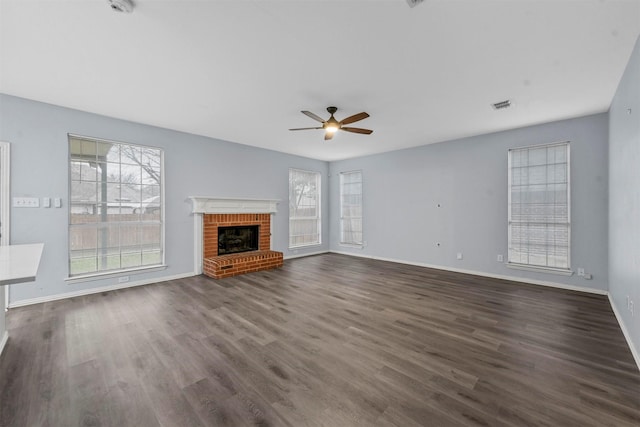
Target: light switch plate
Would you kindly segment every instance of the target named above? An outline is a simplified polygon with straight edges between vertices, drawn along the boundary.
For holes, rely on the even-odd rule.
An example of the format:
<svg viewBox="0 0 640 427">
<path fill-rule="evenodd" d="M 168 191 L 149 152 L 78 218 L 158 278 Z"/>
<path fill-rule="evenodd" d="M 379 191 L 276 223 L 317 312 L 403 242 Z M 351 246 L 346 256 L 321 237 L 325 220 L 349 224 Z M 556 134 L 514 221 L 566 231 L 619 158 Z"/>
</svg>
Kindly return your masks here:
<svg viewBox="0 0 640 427">
<path fill-rule="evenodd" d="M 54 200 L 54 204 L 56 208 L 60 208 L 61 206 L 61 198 L 55 198 Z"/>
<path fill-rule="evenodd" d="M 38 208 L 40 205 L 39 198 L 37 197 L 14 197 L 13 200 L 13 204 L 12 206 L 16 208 Z"/>
<path fill-rule="evenodd" d="M 51 199 L 48 197 L 43 197 L 42 200 L 42 204 L 44 208 L 50 208 L 51 206 Z"/>
</svg>

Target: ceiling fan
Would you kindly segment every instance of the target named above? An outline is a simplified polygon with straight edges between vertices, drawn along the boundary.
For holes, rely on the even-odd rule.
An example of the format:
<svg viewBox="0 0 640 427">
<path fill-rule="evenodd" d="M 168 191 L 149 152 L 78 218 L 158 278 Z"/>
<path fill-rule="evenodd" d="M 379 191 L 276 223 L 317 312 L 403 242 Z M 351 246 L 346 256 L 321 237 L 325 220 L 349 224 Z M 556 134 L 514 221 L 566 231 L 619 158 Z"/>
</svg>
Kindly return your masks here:
<svg viewBox="0 0 640 427">
<path fill-rule="evenodd" d="M 369 113 L 363 112 L 348 117 L 340 121 L 336 120 L 333 115 L 339 110 L 335 106 L 331 106 L 326 109 L 331 114 L 330 118 L 326 121 L 314 113 L 307 111 L 301 111 L 302 113 L 315 120 L 323 124 L 319 127 L 311 127 L 288 129 L 291 131 L 318 129 L 325 129 L 325 140 L 330 140 L 337 130 L 363 134 L 370 134 L 374 131 L 367 129 L 343 126 L 345 125 L 353 123 L 369 117 Z"/>
</svg>

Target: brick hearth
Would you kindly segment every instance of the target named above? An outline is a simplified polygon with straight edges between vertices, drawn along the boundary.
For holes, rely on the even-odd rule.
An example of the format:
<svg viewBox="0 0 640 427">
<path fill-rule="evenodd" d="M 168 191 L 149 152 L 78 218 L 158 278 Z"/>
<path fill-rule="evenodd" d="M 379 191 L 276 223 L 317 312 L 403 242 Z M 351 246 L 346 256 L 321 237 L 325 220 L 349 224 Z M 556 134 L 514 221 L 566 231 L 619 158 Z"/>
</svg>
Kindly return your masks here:
<svg viewBox="0 0 640 427">
<path fill-rule="evenodd" d="M 223 278 L 251 272 L 281 267 L 283 263 L 283 253 L 270 250 L 270 222 L 271 218 L 269 213 L 252 214 L 203 214 L 203 274 L 215 278 Z M 259 250 L 227 255 L 218 256 L 218 227 L 237 226 L 244 226 L 247 225 L 259 225 Z"/>
</svg>

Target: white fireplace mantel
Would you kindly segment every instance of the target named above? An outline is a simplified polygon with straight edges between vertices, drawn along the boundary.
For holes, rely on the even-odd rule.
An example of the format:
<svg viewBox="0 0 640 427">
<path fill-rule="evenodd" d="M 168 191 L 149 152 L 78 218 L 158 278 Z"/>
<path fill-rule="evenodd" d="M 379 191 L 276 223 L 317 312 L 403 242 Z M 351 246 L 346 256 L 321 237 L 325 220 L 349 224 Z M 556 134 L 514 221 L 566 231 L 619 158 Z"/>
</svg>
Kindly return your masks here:
<svg viewBox="0 0 640 427">
<path fill-rule="evenodd" d="M 194 196 L 189 197 L 193 204 L 192 211 L 194 215 L 194 274 L 198 275 L 202 273 L 202 267 L 203 245 L 202 239 L 203 233 L 203 218 L 204 214 L 253 214 L 270 213 L 272 218 L 277 211 L 277 206 L 280 200 L 262 199 L 253 199 L 221 198 Z M 270 227 L 273 234 L 273 221 Z M 270 247 L 273 243 L 272 241 Z"/>
<path fill-rule="evenodd" d="M 225 214 L 248 213 L 276 213 L 279 200 L 261 199 L 245 199 L 219 198 L 195 196 L 189 197 L 193 204 L 192 213 L 201 214 Z"/>
</svg>

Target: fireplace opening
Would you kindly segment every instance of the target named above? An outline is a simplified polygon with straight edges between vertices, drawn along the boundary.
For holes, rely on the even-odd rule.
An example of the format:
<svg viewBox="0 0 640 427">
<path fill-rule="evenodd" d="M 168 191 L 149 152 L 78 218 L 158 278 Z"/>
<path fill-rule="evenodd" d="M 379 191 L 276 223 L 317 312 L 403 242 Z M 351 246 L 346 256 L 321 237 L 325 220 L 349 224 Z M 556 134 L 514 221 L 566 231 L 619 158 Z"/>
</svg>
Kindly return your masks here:
<svg viewBox="0 0 640 427">
<path fill-rule="evenodd" d="M 222 255 L 259 250 L 259 225 L 253 225 L 251 226 L 238 226 L 218 227 L 218 255 Z"/>
</svg>

